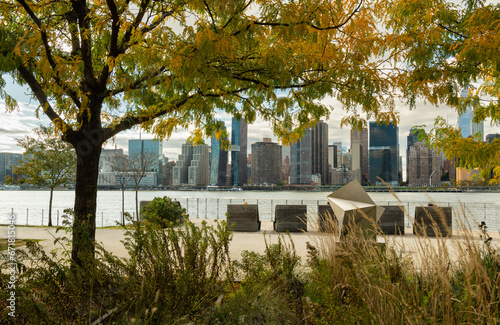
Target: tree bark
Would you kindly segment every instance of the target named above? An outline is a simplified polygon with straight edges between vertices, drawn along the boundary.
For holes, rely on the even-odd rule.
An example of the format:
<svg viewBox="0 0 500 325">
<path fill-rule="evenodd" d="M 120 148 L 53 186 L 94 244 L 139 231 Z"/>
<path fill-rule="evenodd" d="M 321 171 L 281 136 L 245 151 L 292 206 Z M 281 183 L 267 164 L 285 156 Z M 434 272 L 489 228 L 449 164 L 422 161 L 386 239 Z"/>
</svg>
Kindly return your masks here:
<svg viewBox="0 0 500 325">
<path fill-rule="evenodd" d="M 52 227 L 52 220 L 51 216 L 52 210 L 53 192 L 54 188 L 52 187 L 50 187 L 50 195 L 49 202 L 48 219 L 48 226 L 51 227 Z"/>
<path fill-rule="evenodd" d="M 97 183 L 99 162 L 102 143 L 92 143 L 86 142 L 83 146 L 77 147 L 77 164 L 74 211 L 72 258 L 78 265 L 83 266 L 88 259 L 93 259 L 95 250 L 94 241 L 95 241 L 96 221 Z"/>
</svg>

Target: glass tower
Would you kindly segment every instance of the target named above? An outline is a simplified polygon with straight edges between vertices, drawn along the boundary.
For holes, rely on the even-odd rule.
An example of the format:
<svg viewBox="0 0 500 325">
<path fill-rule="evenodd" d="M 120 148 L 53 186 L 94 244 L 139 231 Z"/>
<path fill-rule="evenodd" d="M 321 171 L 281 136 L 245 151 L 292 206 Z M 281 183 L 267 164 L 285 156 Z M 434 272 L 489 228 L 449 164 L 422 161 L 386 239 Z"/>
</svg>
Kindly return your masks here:
<svg viewBox="0 0 500 325">
<path fill-rule="evenodd" d="M 228 151 L 221 149 L 221 140 L 216 139 L 215 135 L 211 137 L 211 158 L 210 175 L 209 184 L 213 186 L 226 186 L 226 176 L 228 155 Z"/>
<path fill-rule="evenodd" d="M 383 185 L 381 179 L 391 186 L 395 186 L 399 185 L 399 154 L 398 131 L 398 127 L 391 122 L 387 125 L 370 122 L 369 156 L 370 176 L 370 184 Z"/>
<path fill-rule="evenodd" d="M 233 186 L 242 186 L 247 183 L 247 123 L 242 119 L 238 120 L 235 118 L 232 119 L 231 144 L 231 177 Z"/>
</svg>

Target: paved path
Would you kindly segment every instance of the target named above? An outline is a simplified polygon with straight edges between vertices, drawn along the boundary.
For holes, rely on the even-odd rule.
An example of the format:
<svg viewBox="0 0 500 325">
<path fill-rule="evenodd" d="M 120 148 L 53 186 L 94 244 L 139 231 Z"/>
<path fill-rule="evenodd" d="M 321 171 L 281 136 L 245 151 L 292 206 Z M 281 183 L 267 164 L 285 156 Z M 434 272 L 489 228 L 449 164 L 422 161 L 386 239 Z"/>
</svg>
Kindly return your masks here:
<svg viewBox="0 0 500 325">
<path fill-rule="evenodd" d="M 407 228 L 404 236 L 388 236 L 384 238 L 379 236 L 378 241 L 392 243 L 396 249 L 404 255 L 412 255 L 416 261 L 421 260 L 420 256 L 430 257 L 433 252 L 429 247 L 437 251 L 441 248 L 446 247 L 452 260 L 459 260 L 465 252 L 465 242 L 463 232 L 455 230 L 453 237 L 440 241 L 434 238 L 425 239 L 426 245 L 422 245 L 423 241 L 413 234 L 411 228 Z M 264 254 L 265 248 L 265 235 L 268 243 L 277 243 L 279 235 L 272 230 L 272 221 L 262 221 L 262 230 L 258 232 L 234 232 L 230 247 L 230 253 L 231 259 L 240 259 L 242 251 L 249 250 Z M 62 231 L 56 233 L 55 228 L 41 227 L 26 227 L 16 227 L 16 239 L 44 239 L 40 243 L 47 252 L 51 251 L 56 248 L 62 248 L 62 244 L 54 244 L 54 238 L 67 235 Z M 104 248 L 119 257 L 127 258 L 128 254 L 121 241 L 125 238 L 124 230 L 118 229 L 98 229 L 96 231 L 96 240 L 102 244 Z M 314 228 L 305 233 L 291 233 L 290 235 L 294 243 L 297 254 L 302 258 L 302 264 L 306 264 L 307 254 L 307 241 L 317 246 L 322 242 L 331 242 L 333 238 L 331 235 L 321 235 Z M 491 232 L 494 245 L 500 245 L 500 234 Z M 6 238 L 7 232 L 7 226 L 0 226 L 0 238 Z M 479 232 L 473 231 L 473 242 L 480 243 Z M 201 223 L 202 219 L 192 219 L 195 224 Z M 207 224 L 214 224 L 216 220 L 208 219 Z"/>
</svg>

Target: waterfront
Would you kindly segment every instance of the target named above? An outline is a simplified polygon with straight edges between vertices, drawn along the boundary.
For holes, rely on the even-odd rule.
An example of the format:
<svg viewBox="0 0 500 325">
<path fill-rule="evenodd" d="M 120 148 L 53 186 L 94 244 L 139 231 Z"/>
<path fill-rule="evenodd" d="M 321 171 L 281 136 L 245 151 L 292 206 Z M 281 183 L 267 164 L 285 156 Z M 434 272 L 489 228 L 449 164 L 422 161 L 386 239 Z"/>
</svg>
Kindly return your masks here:
<svg viewBox="0 0 500 325">
<path fill-rule="evenodd" d="M 233 191 L 229 192 L 195 191 L 139 191 L 139 200 L 151 200 L 155 197 L 168 196 L 177 200 L 186 208 L 190 218 L 224 219 L 227 204 L 240 204 L 246 202 L 259 205 L 260 220 L 273 220 L 274 206 L 281 204 L 306 204 L 310 214 L 314 214 L 318 204 L 326 204 L 326 197 L 329 192 L 309 192 L 287 191 L 272 192 L 258 191 Z M 396 197 L 387 192 L 370 192 L 370 197 L 379 205 L 396 205 L 400 203 L 408 212 L 405 218 L 405 225 L 410 228 L 415 206 L 426 205 L 431 202 L 438 205 L 454 207 L 454 229 L 457 225 L 456 217 L 465 210 L 468 221 L 473 225 L 477 221 L 485 221 L 491 231 L 500 231 L 500 193 L 482 193 L 478 192 L 466 193 L 450 193 L 398 192 Z M 47 225 L 48 211 L 49 191 L 26 191 L 0 191 L 0 224 L 5 224 L 13 210 L 17 217 L 17 225 L 43 225 Z M 114 226 L 121 219 L 121 191 L 98 191 L 97 206 L 97 226 Z M 73 207 L 74 191 L 54 191 L 53 210 L 53 224 L 57 224 L 57 215 L 61 216 L 64 209 Z M 135 216 L 135 191 L 125 191 L 125 211 Z"/>
</svg>

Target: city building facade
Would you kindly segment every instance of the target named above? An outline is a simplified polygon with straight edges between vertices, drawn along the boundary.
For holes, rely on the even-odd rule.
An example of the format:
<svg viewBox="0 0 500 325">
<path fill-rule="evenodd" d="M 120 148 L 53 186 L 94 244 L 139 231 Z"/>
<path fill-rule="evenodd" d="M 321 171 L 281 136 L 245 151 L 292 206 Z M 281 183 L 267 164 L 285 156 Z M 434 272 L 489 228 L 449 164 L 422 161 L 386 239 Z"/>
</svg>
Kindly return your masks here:
<svg viewBox="0 0 500 325">
<path fill-rule="evenodd" d="M 253 143 L 251 147 L 252 153 L 252 172 L 251 183 L 255 185 L 270 184 L 277 184 L 281 183 L 282 175 L 282 158 L 281 160 L 282 152 L 282 147 L 276 143 L 264 141 L 262 142 Z"/>
<path fill-rule="evenodd" d="M 290 184 L 311 184 L 313 181 L 313 175 L 317 174 L 321 175 L 321 184 L 326 185 L 328 181 L 329 168 L 328 139 L 328 125 L 322 121 L 319 121 L 314 128 L 307 129 L 301 139 L 295 143 L 291 145 L 290 152 Z M 315 176 L 315 180 L 319 179 Z"/>
<path fill-rule="evenodd" d="M 378 124 L 375 122 L 369 122 L 369 166 L 370 184 L 382 186 L 384 182 L 392 186 L 399 186 L 399 152 L 398 127 L 392 123 L 386 124 Z"/>
<path fill-rule="evenodd" d="M 15 167 L 22 158 L 22 154 L 3 152 L 1 153 L 0 154 L 0 184 L 5 184 L 6 177 L 16 178 L 17 175 L 14 174 L 14 171 Z"/>
<path fill-rule="evenodd" d="M 243 119 L 238 120 L 235 118 L 232 119 L 231 142 L 231 178 L 233 186 L 242 186 L 246 184 L 248 175 L 247 168 L 247 122 Z"/>
<path fill-rule="evenodd" d="M 194 186 L 207 186 L 209 183 L 209 146 L 205 144 L 201 144 L 193 147 L 193 152 L 192 159 L 188 168 L 188 184 Z"/>
<path fill-rule="evenodd" d="M 414 142 L 408 149 L 407 173 L 408 186 L 440 186 L 442 173 L 441 164 L 441 158 L 435 149 L 427 147 L 424 142 Z"/>
<path fill-rule="evenodd" d="M 181 185 L 188 184 L 188 169 L 190 165 L 193 155 L 193 145 L 188 143 L 182 145 L 181 154 L 179 155 L 177 163 L 175 167 L 173 167 L 172 174 L 172 185 Z"/>
<path fill-rule="evenodd" d="M 355 128 L 351 132 L 351 153 L 353 150 L 353 145 L 359 142 L 360 148 L 361 162 L 360 167 L 362 175 L 362 180 L 361 184 L 367 184 L 369 180 L 369 169 L 368 154 L 369 148 L 368 137 L 369 135 L 368 128 L 363 128 L 361 131 Z M 352 169 L 355 170 L 354 166 Z"/>
<path fill-rule="evenodd" d="M 226 171 L 228 160 L 228 151 L 221 148 L 221 139 L 217 139 L 215 135 L 211 137 L 211 160 L 210 169 L 209 184 L 213 186 L 226 186 Z"/>
</svg>

